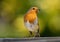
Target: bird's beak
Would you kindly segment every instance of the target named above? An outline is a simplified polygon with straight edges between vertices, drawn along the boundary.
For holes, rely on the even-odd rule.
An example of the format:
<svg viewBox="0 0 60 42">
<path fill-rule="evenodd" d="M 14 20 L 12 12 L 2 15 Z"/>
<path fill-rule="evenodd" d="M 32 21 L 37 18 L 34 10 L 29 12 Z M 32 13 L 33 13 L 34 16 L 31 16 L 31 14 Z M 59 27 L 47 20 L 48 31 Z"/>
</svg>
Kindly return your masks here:
<svg viewBox="0 0 60 42">
<path fill-rule="evenodd" d="M 37 10 L 40 11 L 40 9 Z"/>
<path fill-rule="evenodd" d="M 36 13 L 39 13 L 40 11 L 40 9 L 38 9 L 37 8 Z"/>
<path fill-rule="evenodd" d="M 38 14 L 40 11 L 40 9 L 38 9 L 37 12 Z"/>
</svg>

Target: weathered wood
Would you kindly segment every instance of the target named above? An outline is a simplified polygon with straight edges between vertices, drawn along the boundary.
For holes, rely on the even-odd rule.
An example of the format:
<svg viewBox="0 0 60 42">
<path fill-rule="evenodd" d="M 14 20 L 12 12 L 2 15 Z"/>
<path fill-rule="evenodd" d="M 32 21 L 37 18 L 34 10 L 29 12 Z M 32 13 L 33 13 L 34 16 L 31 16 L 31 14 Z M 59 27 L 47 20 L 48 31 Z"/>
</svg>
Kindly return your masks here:
<svg viewBox="0 0 60 42">
<path fill-rule="evenodd" d="M 0 42 L 60 42 L 60 37 L 38 37 L 34 38 L 30 37 L 32 38 L 0 38 Z"/>
</svg>

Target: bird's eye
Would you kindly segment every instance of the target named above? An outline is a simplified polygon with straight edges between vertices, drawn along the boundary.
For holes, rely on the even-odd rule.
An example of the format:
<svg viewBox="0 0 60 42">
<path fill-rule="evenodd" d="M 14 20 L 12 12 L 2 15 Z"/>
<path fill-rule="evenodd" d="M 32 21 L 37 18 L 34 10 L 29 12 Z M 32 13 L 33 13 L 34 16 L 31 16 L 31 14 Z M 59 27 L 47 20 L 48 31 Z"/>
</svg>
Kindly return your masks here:
<svg viewBox="0 0 60 42">
<path fill-rule="evenodd" d="M 32 9 L 35 10 L 35 8 Z"/>
</svg>

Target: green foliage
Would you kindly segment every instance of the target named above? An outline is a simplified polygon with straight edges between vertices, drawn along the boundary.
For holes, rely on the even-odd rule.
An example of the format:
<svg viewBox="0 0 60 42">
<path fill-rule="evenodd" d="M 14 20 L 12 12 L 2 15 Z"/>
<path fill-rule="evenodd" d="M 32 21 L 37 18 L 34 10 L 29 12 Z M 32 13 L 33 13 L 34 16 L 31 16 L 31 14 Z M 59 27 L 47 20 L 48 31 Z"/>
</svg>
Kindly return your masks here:
<svg viewBox="0 0 60 42">
<path fill-rule="evenodd" d="M 40 32 L 41 36 L 60 36 L 60 7 L 59 0 L 35 0 L 37 1 L 33 0 L 2 0 L 1 2 L 0 0 L 1 4 L 0 11 L 1 9 L 0 14 L 1 12 L 0 17 L 0 21 L 1 19 L 0 24 L 0 37 L 9 38 L 7 37 L 11 38 L 16 37 L 16 38 L 25 37 L 29 37 L 30 35 L 28 31 L 25 27 L 24 25 L 23 18 L 24 15 L 29 9 L 30 8 L 34 6 L 36 6 L 40 9 L 40 13 L 39 11 L 38 15 L 40 27 Z"/>
</svg>

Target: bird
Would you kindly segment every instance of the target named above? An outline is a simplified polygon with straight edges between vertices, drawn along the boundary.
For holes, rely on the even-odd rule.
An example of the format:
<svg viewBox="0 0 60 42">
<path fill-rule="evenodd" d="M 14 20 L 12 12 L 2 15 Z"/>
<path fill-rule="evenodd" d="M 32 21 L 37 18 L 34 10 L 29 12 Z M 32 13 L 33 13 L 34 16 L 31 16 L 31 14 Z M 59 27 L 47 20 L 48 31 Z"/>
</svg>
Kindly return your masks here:
<svg viewBox="0 0 60 42">
<path fill-rule="evenodd" d="M 37 15 L 40 10 L 38 7 L 31 7 L 24 16 L 24 24 L 25 26 L 28 30 L 31 35 L 34 33 L 34 37 L 40 37 L 40 30 L 39 25 L 38 16 Z"/>
</svg>

